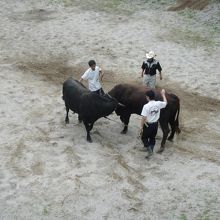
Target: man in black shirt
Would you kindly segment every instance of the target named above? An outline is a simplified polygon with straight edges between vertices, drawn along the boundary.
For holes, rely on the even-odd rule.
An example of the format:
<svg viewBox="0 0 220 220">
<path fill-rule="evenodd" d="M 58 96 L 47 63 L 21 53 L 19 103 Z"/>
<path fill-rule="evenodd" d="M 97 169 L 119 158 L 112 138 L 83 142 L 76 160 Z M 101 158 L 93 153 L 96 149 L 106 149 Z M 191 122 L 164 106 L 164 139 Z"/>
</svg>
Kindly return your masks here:
<svg viewBox="0 0 220 220">
<path fill-rule="evenodd" d="M 160 80 L 162 80 L 162 69 L 159 62 L 155 59 L 156 54 L 152 51 L 148 52 L 150 53 L 146 53 L 146 58 L 147 58 L 143 63 L 141 69 L 142 67 L 142 72 L 141 77 L 143 77 L 143 84 L 150 88 L 155 88 L 156 82 L 156 74 L 158 69 L 160 76 Z"/>
</svg>

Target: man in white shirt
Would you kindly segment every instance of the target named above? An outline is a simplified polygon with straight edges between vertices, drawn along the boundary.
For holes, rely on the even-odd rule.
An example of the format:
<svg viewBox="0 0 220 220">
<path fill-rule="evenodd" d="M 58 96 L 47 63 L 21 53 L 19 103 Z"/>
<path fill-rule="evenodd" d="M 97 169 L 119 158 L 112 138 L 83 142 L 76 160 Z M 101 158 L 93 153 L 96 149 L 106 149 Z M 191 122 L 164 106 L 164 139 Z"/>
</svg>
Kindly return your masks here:
<svg viewBox="0 0 220 220">
<path fill-rule="evenodd" d="M 101 85 L 100 80 L 102 81 L 102 79 L 104 75 L 102 72 L 101 67 L 100 69 L 97 65 L 96 67 L 96 62 L 94 60 L 90 60 L 88 63 L 90 67 L 82 76 L 80 80 L 81 83 L 83 80 L 87 80 L 88 82 L 88 86 L 90 91 L 95 92 L 100 95 L 103 95 L 104 93 L 104 92 Z"/>
<path fill-rule="evenodd" d="M 161 91 L 162 98 L 163 96 L 163 101 L 155 101 L 155 95 L 154 91 L 150 90 L 146 92 L 146 97 L 148 101 L 148 103 L 144 105 L 142 111 L 141 116 L 142 114 L 141 127 L 141 138 L 145 148 L 147 149 L 148 153 L 147 157 L 145 158 L 149 158 L 153 154 L 153 150 L 155 145 L 155 138 L 157 133 L 158 127 L 158 122 L 160 115 L 160 111 L 161 109 L 166 107 L 167 103 L 167 100 L 165 95 L 165 91 L 163 88 Z"/>
</svg>

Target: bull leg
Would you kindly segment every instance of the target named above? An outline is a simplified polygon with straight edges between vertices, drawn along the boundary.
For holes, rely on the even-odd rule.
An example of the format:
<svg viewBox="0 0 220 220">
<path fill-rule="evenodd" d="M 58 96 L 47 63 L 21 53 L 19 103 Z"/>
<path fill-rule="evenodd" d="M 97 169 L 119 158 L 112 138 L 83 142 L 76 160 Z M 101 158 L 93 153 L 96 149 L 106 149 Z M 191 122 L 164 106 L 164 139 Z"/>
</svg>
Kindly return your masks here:
<svg viewBox="0 0 220 220">
<path fill-rule="evenodd" d="M 68 124 L 69 124 L 69 119 L 68 112 L 69 114 L 69 109 L 66 105 L 66 114 L 65 123 Z"/>
<path fill-rule="evenodd" d="M 128 125 L 124 124 L 124 127 L 122 131 L 121 130 L 121 134 L 126 134 L 128 129 Z"/>
<path fill-rule="evenodd" d="M 121 134 L 126 134 L 128 129 L 128 126 L 131 114 L 127 114 L 129 115 L 125 115 L 123 118 L 124 128 L 121 132 Z"/>
<path fill-rule="evenodd" d="M 162 153 L 163 152 L 165 148 L 165 144 L 169 133 L 170 131 L 169 127 L 168 126 L 168 122 L 162 122 L 160 123 L 163 134 L 163 136 L 160 149 L 159 149 L 158 153 Z"/>
<path fill-rule="evenodd" d="M 171 129 L 171 133 L 168 138 L 169 141 L 173 141 L 173 140 L 175 133 L 175 125 L 173 120 L 172 122 L 170 122 Z"/>
<path fill-rule="evenodd" d="M 91 131 L 93 127 L 94 123 L 90 123 L 89 126 L 89 130 Z"/>
<path fill-rule="evenodd" d="M 121 115 L 120 118 L 120 119 L 122 123 L 124 123 L 124 119 Z"/>
<path fill-rule="evenodd" d="M 85 121 L 82 122 L 84 123 L 87 133 L 87 141 L 90 143 L 92 143 L 92 140 L 90 135 L 91 125 L 89 125 L 89 123 Z"/>
<path fill-rule="evenodd" d="M 78 114 L 78 122 L 81 123 L 82 122 L 82 118 L 80 114 Z"/>
</svg>

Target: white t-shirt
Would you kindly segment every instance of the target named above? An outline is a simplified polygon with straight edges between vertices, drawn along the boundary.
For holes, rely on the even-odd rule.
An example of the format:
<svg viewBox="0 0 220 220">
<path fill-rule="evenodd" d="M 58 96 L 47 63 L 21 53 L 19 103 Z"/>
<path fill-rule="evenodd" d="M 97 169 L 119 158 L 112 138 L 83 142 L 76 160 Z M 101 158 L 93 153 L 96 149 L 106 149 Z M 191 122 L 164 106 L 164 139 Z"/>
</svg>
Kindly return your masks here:
<svg viewBox="0 0 220 220">
<path fill-rule="evenodd" d="M 152 123 L 157 122 L 159 120 L 160 114 L 160 109 L 165 108 L 167 104 L 166 102 L 152 100 L 150 101 L 146 104 L 143 107 L 141 115 L 146 117 L 147 118 L 147 122 Z"/>
<path fill-rule="evenodd" d="M 101 67 L 100 69 L 97 65 L 95 68 L 95 70 L 93 70 L 90 68 L 82 75 L 82 79 L 87 80 L 88 80 L 89 90 L 92 91 L 96 91 L 100 89 L 101 87 L 101 85 L 99 79 L 99 71 L 101 71 Z"/>
</svg>

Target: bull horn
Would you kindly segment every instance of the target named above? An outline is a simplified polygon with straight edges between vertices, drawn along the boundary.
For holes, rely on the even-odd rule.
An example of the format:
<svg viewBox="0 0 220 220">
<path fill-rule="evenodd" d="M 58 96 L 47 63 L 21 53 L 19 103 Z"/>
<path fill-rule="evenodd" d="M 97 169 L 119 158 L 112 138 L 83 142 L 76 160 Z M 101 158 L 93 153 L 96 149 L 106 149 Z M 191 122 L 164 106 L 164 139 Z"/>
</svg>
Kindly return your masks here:
<svg viewBox="0 0 220 220">
<path fill-rule="evenodd" d="M 119 106 L 125 107 L 125 105 L 121 103 L 118 103 Z"/>
</svg>

